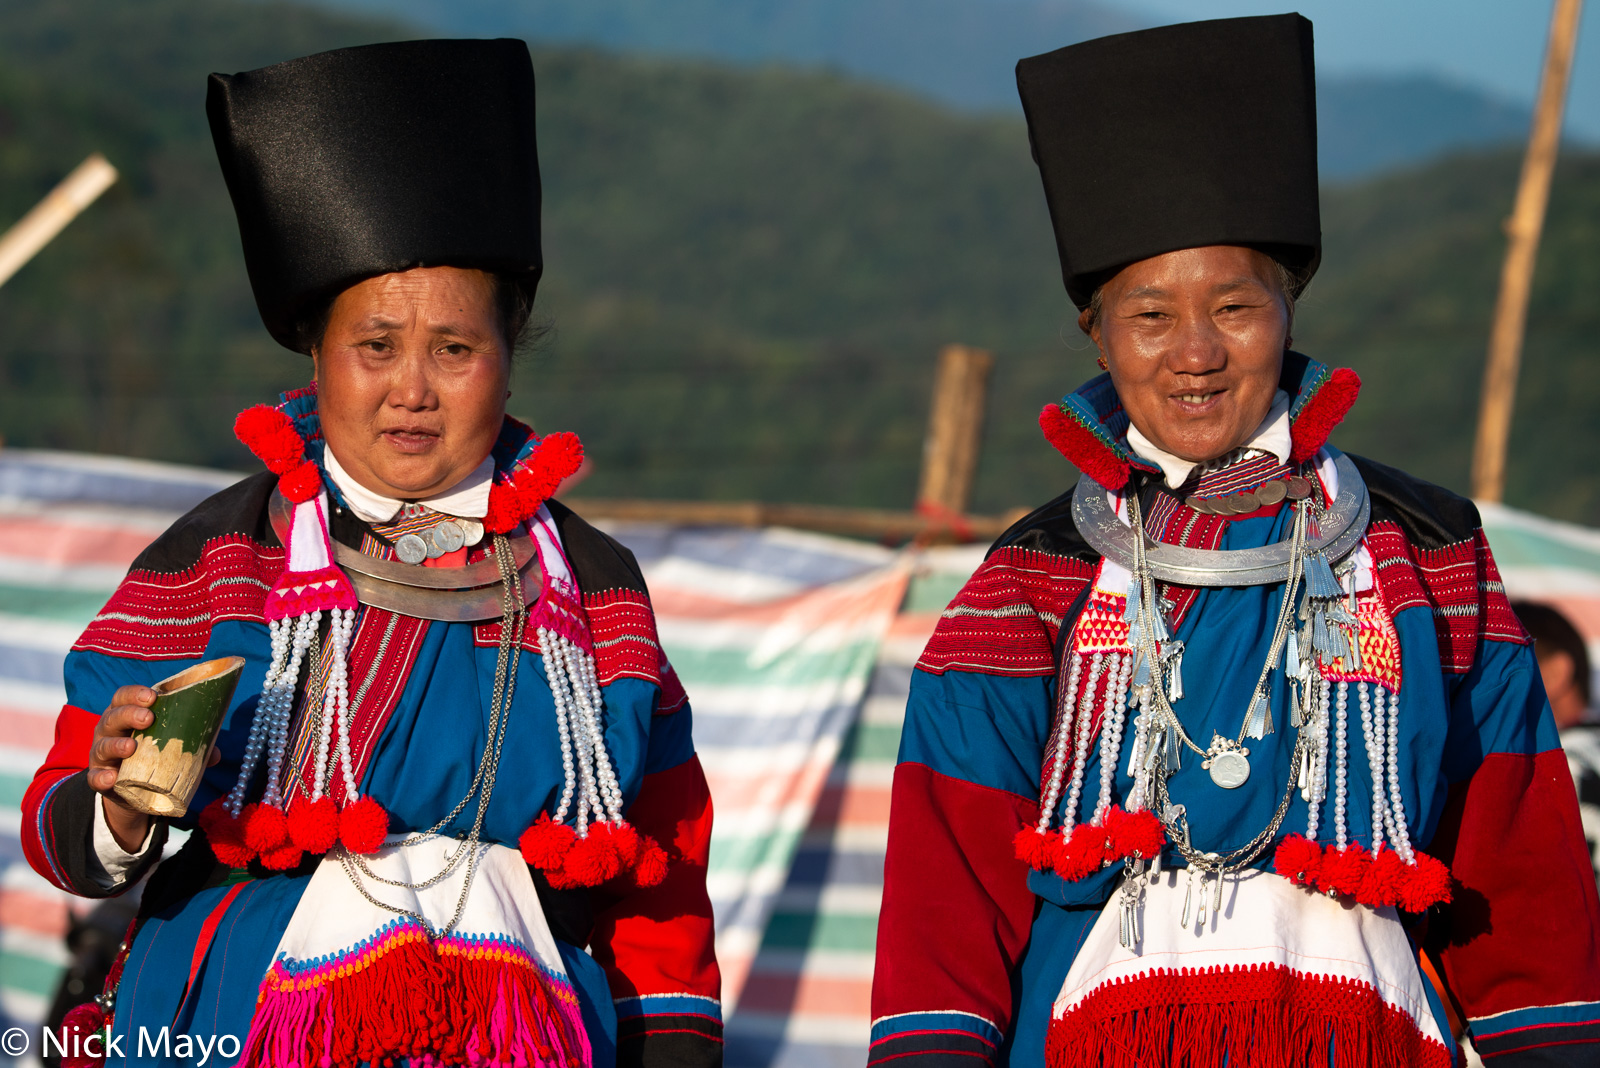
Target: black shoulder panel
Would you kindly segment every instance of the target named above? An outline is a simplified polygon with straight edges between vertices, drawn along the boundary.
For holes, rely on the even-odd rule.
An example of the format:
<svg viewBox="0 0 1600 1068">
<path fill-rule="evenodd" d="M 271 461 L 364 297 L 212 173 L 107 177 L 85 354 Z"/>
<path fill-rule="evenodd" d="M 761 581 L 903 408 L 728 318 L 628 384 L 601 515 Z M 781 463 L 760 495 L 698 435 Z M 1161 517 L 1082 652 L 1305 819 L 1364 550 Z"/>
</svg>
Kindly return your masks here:
<svg viewBox="0 0 1600 1068">
<path fill-rule="evenodd" d="M 1399 470 L 1353 454 L 1347 454 L 1367 484 L 1372 504 L 1372 520 L 1396 522 L 1412 544 L 1421 549 L 1433 550 L 1471 538 L 1481 522 L 1478 511 L 1472 501 L 1439 486 L 1414 477 Z"/>
<path fill-rule="evenodd" d="M 562 539 L 563 547 L 572 566 L 580 589 L 588 593 L 622 588 L 644 593 L 646 588 L 642 573 L 631 551 L 614 539 L 593 527 L 569 508 L 552 499 L 547 504 Z"/>
<path fill-rule="evenodd" d="M 267 506 L 278 477 L 265 471 L 246 478 L 206 499 L 172 525 L 136 558 L 131 569 L 169 573 L 183 571 L 198 563 L 204 545 L 216 537 L 232 534 L 247 536 L 263 545 L 277 547 L 281 544 L 271 525 Z"/>
<path fill-rule="evenodd" d="M 1015 547 L 1091 561 L 1098 560 L 1099 555 L 1077 531 L 1071 512 L 1071 506 L 1074 487 L 1019 520 L 1004 532 L 990 547 L 989 555 L 1002 548 Z"/>
</svg>

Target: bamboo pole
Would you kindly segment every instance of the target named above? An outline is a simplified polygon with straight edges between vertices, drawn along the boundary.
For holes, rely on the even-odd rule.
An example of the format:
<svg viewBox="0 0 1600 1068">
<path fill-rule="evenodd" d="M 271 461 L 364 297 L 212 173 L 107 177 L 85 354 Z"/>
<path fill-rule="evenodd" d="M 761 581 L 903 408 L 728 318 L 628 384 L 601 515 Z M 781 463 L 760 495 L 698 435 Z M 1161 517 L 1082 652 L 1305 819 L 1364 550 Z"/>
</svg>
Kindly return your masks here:
<svg viewBox="0 0 1600 1068">
<path fill-rule="evenodd" d="M 100 153 L 90 155 L 32 209 L 0 237 L 0 285 L 4 285 L 13 275 L 116 181 L 119 173 Z"/>
<path fill-rule="evenodd" d="M 1513 210 L 1505 225 L 1508 241 L 1484 374 L 1472 470 L 1472 495 L 1479 500 L 1498 502 L 1503 499 L 1506 457 L 1534 268 L 1548 202 L 1551 179 L 1558 152 L 1563 112 L 1583 0 L 1555 0 L 1540 90 Z"/>
<path fill-rule="evenodd" d="M 920 510 L 956 517 L 967 511 L 979 453 L 988 377 L 994 361 L 990 352 L 959 345 L 948 345 L 941 351 L 934 387 L 917 502 Z"/>
</svg>

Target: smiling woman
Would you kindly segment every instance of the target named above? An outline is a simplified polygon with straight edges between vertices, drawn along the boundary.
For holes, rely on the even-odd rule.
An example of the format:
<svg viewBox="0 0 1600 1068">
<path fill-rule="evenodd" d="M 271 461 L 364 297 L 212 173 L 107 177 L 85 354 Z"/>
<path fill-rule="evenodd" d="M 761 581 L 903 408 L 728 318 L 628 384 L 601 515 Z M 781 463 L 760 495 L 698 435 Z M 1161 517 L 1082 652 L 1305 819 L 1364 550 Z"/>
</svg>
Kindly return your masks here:
<svg viewBox="0 0 1600 1068">
<path fill-rule="evenodd" d="M 1600 1038 L 1600 911 L 1565 764 L 1526 635 L 1509 608 L 1472 502 L 1332 446 L 1328 437 L 1357 397 L 1358 379 L 1291 350 L 1292 305 L 1321 259 L 1311 24 L 1289 15 L 1186 24 L 1092 41 L 1019 62 L 1017 80 L 1057 239 L 1065 285 L 1106 371 L 1042 411 L 1044 434 L 1080 471 L 1078 484 L 1006 532 L 942 618 L 914 673 L 893 797 L 874 985 L 873 1064 L 901 1068 L 977 1063 L 1074 1068 L 1218 1065 L 1448 1067 L 1462 1026 L 1495 1065 L 1592 1065 Z"/>
<path fill-rule="evenodd" d="M 159 1064 L 127 1036 L 172 1025 L 190 1034 L 233 1035 L 243 1064 L 295 1068 L 367 1065 L 708 1066 L 720 1062 L 719 980 L 705 875 L 712 815 L 683 693 L 660 648 L 644 582 L 631 553 L 553 499 L 583 455 L 573 434 L 538 434 L 504 414 L 513 357 L 542 271 L 533 68 L 519 41 L 424 41 L 341 50 L 212 80 L 207 107 L 263 323 L 279 342 L 311 357 L 311 385 L 240 414 L 234 431 L 269 469 L 204 502 L 149 547 L 68 657 L 57 743 L 27 794 L 26 848 L 34 868 L 61 888 L 93 898 L 123 893 L 151 872 L 134 929 L 101 999 L 68 1020 L 82 1035 L 105 1026 L 135 1062 Z M 155 696 L 148 683 L 223 656 L 246 664 L 190 812 L 155 819 L 122 803 L 114 787 Z M 494 167 L 440 167 L 442 143 L 473 145 Z M 158 861 L 170 826 L 192 832 L 174 858 Z"/>
</svg>

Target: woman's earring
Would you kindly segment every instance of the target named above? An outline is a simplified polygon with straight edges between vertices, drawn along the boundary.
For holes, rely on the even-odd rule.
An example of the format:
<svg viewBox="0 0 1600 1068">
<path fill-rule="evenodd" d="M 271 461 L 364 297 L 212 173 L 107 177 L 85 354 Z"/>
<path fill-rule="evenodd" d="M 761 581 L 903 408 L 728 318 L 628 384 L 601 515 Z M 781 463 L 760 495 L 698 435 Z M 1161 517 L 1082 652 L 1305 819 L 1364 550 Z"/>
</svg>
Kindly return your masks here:
<svg viewBox="0 0 1600 1068">
<path fill-rule="evenodd" d="M 1097 356 L 1097 363 L 1102 371 L 1109 371 L 1108 363 L 1103 353 L 1102 353 Z"/>
</svg>

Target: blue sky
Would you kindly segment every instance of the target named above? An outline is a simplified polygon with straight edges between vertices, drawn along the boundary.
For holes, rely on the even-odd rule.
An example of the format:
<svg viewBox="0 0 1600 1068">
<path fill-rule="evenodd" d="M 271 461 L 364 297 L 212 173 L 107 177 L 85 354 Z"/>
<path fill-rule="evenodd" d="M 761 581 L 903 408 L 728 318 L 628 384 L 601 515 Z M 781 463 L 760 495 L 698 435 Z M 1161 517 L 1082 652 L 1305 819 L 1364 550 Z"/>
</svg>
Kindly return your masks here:
<svg viewBox="0 0 1600 1068">
<path fill-rule="evenodd" d="M 1298 10 L 1314 22 L 1319 70 L 1339 73 L 1429 71 L 1489 90 L 1509 100 L 1530 104 L 1536 94 L 1552 5 L 1550 0 L 1299 0 L 1299 4 L 1277 0 L 1103 0 L 1109 5 L 1173 22 Z M 1600 9 L 1600 0 L 1590 0 L 1585 9 L 1567 107 L 1568 134 L 1600 142 Z"/>
</svg>

